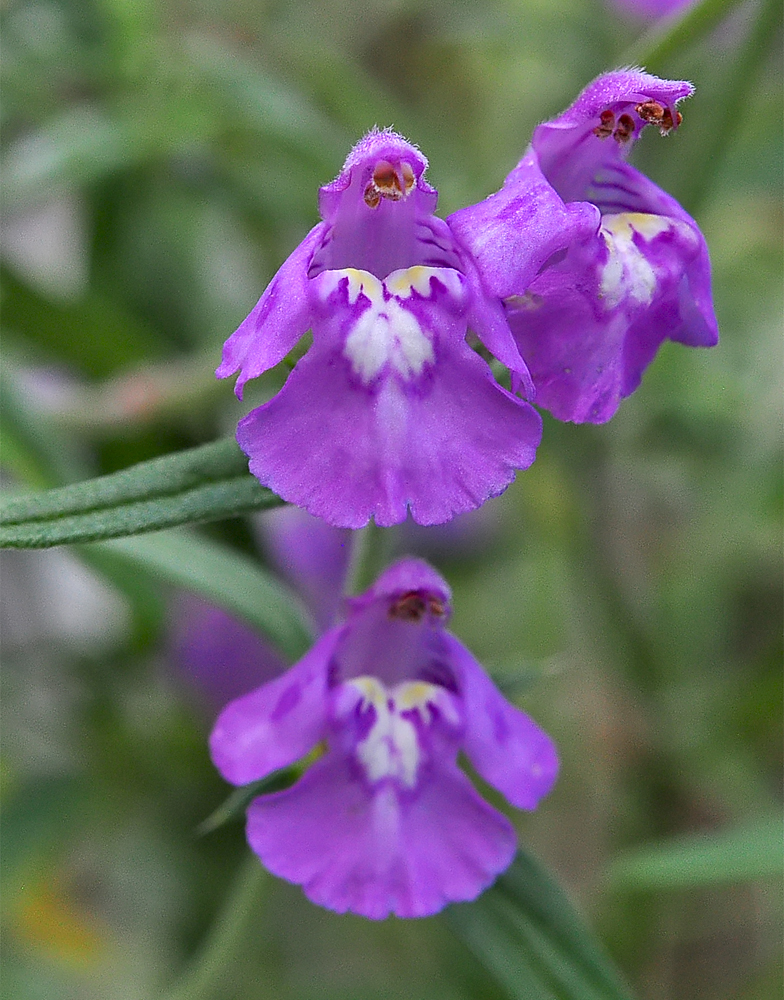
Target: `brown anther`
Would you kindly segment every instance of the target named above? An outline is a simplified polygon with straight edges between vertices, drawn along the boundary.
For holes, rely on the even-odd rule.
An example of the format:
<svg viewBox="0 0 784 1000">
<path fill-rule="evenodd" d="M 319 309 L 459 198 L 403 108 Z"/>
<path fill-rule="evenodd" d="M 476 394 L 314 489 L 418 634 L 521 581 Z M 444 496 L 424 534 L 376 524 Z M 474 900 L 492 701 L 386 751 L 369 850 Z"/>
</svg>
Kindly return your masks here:
<svg viewBox="0 0 784 1000">
<path fill-rule="evenodd" d="M 381 160 L 376 163 L 371 180 L 366 187 L 363 197 L 368 207 L 375 209 L 380 203 L 381 198 L 397 201 L 407 197 L 414 185 L 415 179 L 412 169 L 408 163 L 401 163 L 399 168 L 403 178 L 402 185 L 398 170 L 394 165 L 385 160 Z"/>
<path fill-rule="evenodd" d="M 442 600 L 436 597 L 432 596 L 429 599 L 428 605 L 430 613 L 437 617 L 444 617 L 446 613 L 446 609 Z"/>
<path fill-rule="evenodd" d="M 373 209 L 377 208 L 380 202 L 381 195 L 378 190 L 371 181 L 366 187 L 363 198 L 366 204 L 369 207 Z"/>
<path fill-rule="evenodd" d="M 636 106 L 635 110 L 642 120 L 648 124 L 661 125 L 665 114 L 669 114 L 669 109 L 665 113 L 665 108 L 659 103 L 653 100 L 649 100 Z"/>
<path fill-rule="evenodd" d="M 629 114 L 622 114 L 618 120 L 618 124 L 615 130 L 612 134 L 614 139 L 621 144 L 625 144 L 633 137 L 634 131 L 634 121 Z"/>
<path fill-rule="evenodd" d="M 668 108 L 664 110 L 660 126 L 661 135 L 667 135 L 673 128 L 677 128 L 682 122 L 683 118 L 680 112 L 676 111 L 674 117 L 670 109 Z"/>
<path fill-rule="evenodd" d="M 403 594 L 392 603 L 389 609 L 389 617 L 412 622 L 419 621 L 424 615 L 427 609 L 427 605 L 421 594 L 416 591 L 410 591 Z"/>
<path fill-rule="evenodd" d="M 613 132 L 615 121 L 615 116 L 612 110 L 607 109 L 600 114 L 600 124 L 593 129 L 593 134 L 602 139 L 608 138 Z"/>
<path fill-rule="evenodd" d="M 373 183 L 382 196 L 397 200 L 403 196 L 403 192 L 397 172 L 391 163 L 382 160 L 377 163 L 374 169 L 373 176 Z"/>
</svg>

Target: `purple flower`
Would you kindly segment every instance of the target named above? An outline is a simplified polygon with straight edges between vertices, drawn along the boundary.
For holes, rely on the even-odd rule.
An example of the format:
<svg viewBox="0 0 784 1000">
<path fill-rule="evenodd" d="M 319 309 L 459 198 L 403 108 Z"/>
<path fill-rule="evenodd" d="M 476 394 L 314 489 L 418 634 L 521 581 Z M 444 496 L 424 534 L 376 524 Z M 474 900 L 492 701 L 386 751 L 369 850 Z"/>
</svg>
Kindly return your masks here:
<svg viewBox="0 0 784 1000">
<path fill-rule="evenodd" d="M 281 653 L 251 626 L 194 594 L 183 592 L 172 601 L 167 658 L 176 678 L 214 712 L 231 700 L 250 691 L 283 672 L 287 665 Z M 349 532 L 333 528 L 295 507 L 282 507 L 259 514 L 255 521 L 268 555 L 285 578 L 299 594 L 312 614 L 319 633 L 334 624 L 340 604 L 349 560 Z"/>
<path fill-rule="evenodd" d="M 262 513 L 255 519 L 265 550 L 277 568 L 298 592 L 313 615 L 319 632 L 323 631 L 334 623 L 343 598 L 343 587 L 348 569 L 351 544 L 351 532 L 334 528 L 296 507 L 284 506 Z"/>
<path fill-rule="evenodd" d="M 243 785 L 289 765 L 323 742 L 328 749 L 291 788 L 255 799 L 248 811 L 247 837 L 252 848 L 271 872 L 301 886 L 312 901 L 339 912 L 352 911 L 370 918 L 427 916 L 453 902 L 474 899 L 511 862 L 517 844 L 513 825 L 479 796 L 455 760 L 462 748 L 478 773 L 518 808 L 533 809 L 554 784 L 558 765 L 553 742 L 530 718 L 506 701 L 465 647 L 445 630 L 451 592 L 443 579 L 424 562 L 405 558 L 389 568 L 365 594 L 350 601 L 347 622 L 325 633 L 309 653 L 286 673 L 225 707 L 210 738 L 214 764 L 228 781 Z"/>
<path fill-rule="evenodd" d="M 450 217 L 449 225 L 475 257 L 485 284 L 504 300 L 510 326 L 536 386 L 536 401 L 560 420 L 601 423 L 613 416 L 621 399 L 633 393 L 663 340 L 670 339 L 691 346 L 712 346 L 719 340 L 710 291 L 710 267 L 706 243 L 696 223 L 674 199 L 626 162 L 627 154 L 646 125 L 653 125 L 666 135 L 681 123 L 675 104 L 694 91 L 690 83 L 665 81 L 639 71 L 616 71 L 595 79 L 560 117 L 537 127 L 528 151 L 497 194 Z M 582 206 L 584 226 L 565 254 L 555 254 L 536 275 L 526 279 L 509 260 L 509 242 L 525 243 L 529 233 L 509 212 L 508 205 L 529 194 L 533 178 L 557 192 L 567 209 Z"/>
<path fill-rule="evenodd" d="M 287 666 L 283 656 L 249 625 L 192 593 L 181 593 L 173 602 L 170 614 L 167 661 L 176 679 L 214 714 L 228 702 L 283 672 Z"/>
<path fill-rule="evenodd" d="M 280 362 L 310 327 L 314 342 L 276 396 L 241 420 L 236 436 L 256 477 L 280 496 L 337 526 L 359 528 L 372 517 L 383 527 L 405 520 L 407 507 L 420 524 L 439 524 L 503 491 L 518 470 L 532 464 L 541 435 L 541 419 L 531 406 L 497 384 L 487 362 L 465 342 L 469 327 L 495 357 L 510 369 L 514 387 L 530 387 L 530 378 L 511 334 L 501 302 L 483 286 L 472 261 L 446 223 L 434 216 L 438 193 L 423 179 L 427 161 L 417 149 L 391 131 L 372 131 L 353 149 L 337 179 L 319 191 L 322 220 L 284 263 L 249 316 L 225 344 L 219 378 L 240 372 L 235 389 Z M 583 209 L 567 206 L 542 179 L 519 195 L 518 217 L 530 228 L 526 244 L 514 246 L 515 265 L 528 281 L 551 254 L 572 242 Z"/>
</svg>

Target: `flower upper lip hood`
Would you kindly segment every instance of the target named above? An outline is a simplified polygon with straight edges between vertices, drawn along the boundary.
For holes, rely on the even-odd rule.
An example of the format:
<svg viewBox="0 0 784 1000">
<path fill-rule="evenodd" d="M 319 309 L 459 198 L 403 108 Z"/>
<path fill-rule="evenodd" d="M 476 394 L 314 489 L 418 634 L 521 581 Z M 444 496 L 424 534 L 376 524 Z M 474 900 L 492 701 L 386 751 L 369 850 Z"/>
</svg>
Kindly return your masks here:
<svg viewBox="0 0 784 1000">
<path fill-rule="evenodd" d="M 403 559 L 386 571 L 367 592 L 349 603 L 345 622 L 325 633 L 309 653 L 285 674 L 225 707 L 209 741 L 213 760 L 226 779 L 237 784 L 256 780 L 301 758 L 323 740 L 328 749 L 291 788 L 257 798 L 249 807 L 247 834 L 250 845 L 272 872 L 302 886 L 310 900 L 339 912 L 348 910 L 372 918 L 430 916 L 448 903 L 475 898 L 512 860 L 517 840 L 510 822 L 480 797 L 455 761 L 462 748 L 479 774 L 518 808 L 533 809 L 554 784 L 559 764 L 552 740 L 526 715 L 506 701 L 465 647 L 445 629 L 450 597 L 448 585 L 431 567 L 418 559 Z"/>
<path fill-rule="evenodd" d="M 382 190 L 388 200 L 397 201 L 410 197 L 415 187 L 422 208 L 429 214 L 434 211 L 437 203 L 437 191 L 423 178 L 429 162 L 416 147 L 390 129 L 382 130 L 374 129 L 355 145 L 349 153 L 339 175 L 319 190 L 319 208 L 322 218 L 328 222 L 334 222 L 338 214 L 342 194 L 353 184 L 360 190 L 368 207 L 379 207 Z M 385 164 L 393 169 L 378 170 L 378 164 Z M 379 198 L 373 196 L 374 187 Z"/>
<path fill-rule="evenodd" d="M 591 197 L 591 184 L 598 172 L 613 162 L 620 162 L 626 159 L 634 143 L 647 124 L 655 124 L 654 105 L 658 105 L 663 113 L 658 127 L 668 132 L 678 128 L 677 103 L 693 94 L 694 88 L 690 82 L 664 80 L 638 70 L 620 70 L 602 75 L 586 87 L 573 104 L 554 120 L 538 125 L 534 131 L 531 145 L 544 175 L 565 202 L 588 200 L 604 211 L 601 196 L 597 199 Z M 621 119 L 626 114 L 631 120 L 631 131 L 625 132 Z M 637 210 L 646 210 L 640 200 Z M 613 117 L 601 118 L 608 111 Z"/>
<path fill-rule="evenodd" d="M 635 142 L 645 127 L 652 126 L 666 135 L 679 127 L 681 117 L 676 104 L 694 92 L 689 82 L 663 80 L 639 70 L 618 70 L 593 80 L 563 114 L 535 129 L 530 147 L 498 193 L 447 220 L 475 259 L 484 284 L 503 300 L 507 318 L 536 388 L 536 401 L 562 420 L 604 422 L 614 414 L 621 400 L 635 390 L 664 338 L 692 346 L 713 346 L 719 338 L 711 297 L 710 264 L 705 240 L 693 218 L 673 198 L 625 161 Z M 541 201 L 572 227 L 568 252 L 551 255 L 534 274 L 519 265 L 515 248 L 525 244 L 531 227 L 525 214 L 511 210 L 533 188 L 541 192 Z"/>
<path fill-rule="evenodd" d="M 383 527 L 403 521 L 409 511 L 420 524 L 440 524 L 504 491 L 518 470 L 531 465 L 541 436 L 541 419 L 531 405 L 498 385 L 488 364 L 465 341 L 470 329 L 511 372 L 513 389 L 534 393 L 530 375 L 512 335 L 501 298 L 490 290 L 460 236 L 433 214 L 438 194 L 423 178 L 428 163 L 420 151 L 391 130 L 373 130 L 351 151 L 339 176 L 319 192 L 321 220 L 283 264 L 251 313 L 225 344 L 219 378 L 239 371 L 236 390 L 280 361 L 310 327 L 314 344 L 297 364 L 279 394 L 239 422 L 237 437 L 257 478 L 284 499 L 339 527 L 359 528 L 372 517 Z M 568 245 L 574 234 L 561 226 L 561 218 L 539 213 L 539 233 L 530 237 L 524 269 L 534 273 L 544 257 Z M 554 205 L 562 203 L 554 193 L 548 196 Z"/>
<path fill-rule="evenodd" d="M 439 230 L 443 224 L 433 216 L 437 202 L 437 192 L 423 179 L 428 161 L 414 146 L 389 130 L 371 132 L 352 149 L 339 176 L 319 191 L 319 211 L 328 226 L 321 246 L 312 259 L 308 272 L 311 279 L 322 271 L 349 268 L 365 270 L 382 280 L 394 271 L 418 265 L 459 268 L 461 262 L 450 246 L 448 236 L 441 231 L 439 241 L 434 234 L 421 232 L 428 221 Z"/>
</svg>

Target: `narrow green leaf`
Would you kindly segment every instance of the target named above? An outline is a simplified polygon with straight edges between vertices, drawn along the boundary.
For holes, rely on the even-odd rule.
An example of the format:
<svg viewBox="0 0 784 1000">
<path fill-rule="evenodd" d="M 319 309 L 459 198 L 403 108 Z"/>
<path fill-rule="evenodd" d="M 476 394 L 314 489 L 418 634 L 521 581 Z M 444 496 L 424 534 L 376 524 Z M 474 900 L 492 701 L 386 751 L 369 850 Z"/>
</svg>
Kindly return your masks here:
<svg viewBox="0 0 784 1000">
<path fill-rule="evenodd" d="M 256 797 L 289 788 L 326 750 L 325 743 L 319 743 L 304 757 L 292 765 L 275 771 L 263 778 L 245 785 L 235 788 L 218 808 L 197 827 L 197 835 L 203 835 L 209 833 L 228 822 L 243 816 L 248 805 Z"/>
<path fill-rule="evenodd" d="M 530 951 L 505 919 L 495 912 L 495 906 L 482 897 L 479 903 L 453 908 L 447 911 L 446 917 L 452 928 L 482 964 L 495 978 L 513 1000 L 558 1000 L 557 996 L 543 980 L 533 966 Z M 480 913 L 477 908 L 480 904 L 482 908 Z"/>
<path fill-rule="evenodd" d="M 180 586 L 197 593 L 245 621 L 270 639 L 283 655 L 292 661 L 302 656 L 312 643 L 312 629 L 308 614 L 298 597 L 250 558 L 226 546 L 188 532 L 162 532 L 141 537 L 116 539 L 87 546 L 86 552 L 108 552 L 134 565 L 158 582 Z"/>
<path fill-rule="evenodd" d="M 194 522 L 219 519 L 279 505 L 282 501 L 247 473 L 247 460 L 231 438 L 145 462 L 113 474 L 31 495 L 17 496 L 0 505 L 0 546 L 20 548 L 47 547 L 60 544 L 108 539 Z"/>
<path fill-rule="evenodd" d="M 116 506 L 132 501 L 151 499 L 162 495 L 173 495 L 204 483 L 237 476 L 247 468 L 247 462 L 233 439 L 227 439 L 150 460 L 119 472 L 28 496 L 17 497 L 5 503 L 0 509 L 0 524 L 23 523 L 31 520 L 48 519 Z"/>
<path fill-rule="evenodd" d="M 629 995 L 619 975 L 601 946 L 596 942 L 582 917 L 577 912 L 563 889 L 542 864 L 525 852 L 519 851 L 514 863 L 499 879 L 498 887 L 535 925 L 550 935 L 555 943 L 601 985 L 606 989 L 608 996 L 625 997 Z"/>
<path fill-rule="evenodd" d="M 784 875 L 784 827 L 781 816 L 762 817 L 750 824 L 714 833 L 700 833 L 671 839 L 628 852 L 616 859 L 610 868 L 609 877 L 614 887 L 638 890 L 652 890 L 682 888 L 700 885 L 747 881 Z"/>
<path fill-rule="evenodd" d="M 252 995 L 244 989 L 237 992 L 237 972 L 243 948 L 252 934 L 254 942 L 258 941 L 259 904 L 263 892 L 269 881 L 269 876 L 255 855 L 248 851 L 245 860 L 235 875 L 226 899 L 198 950 L 174 985 L 162 994 L 163 1000 L 214 1000 L 219 997 Z M 251 993 L 256 998 L 278 996 L 265 977 L 260 976 L 257 966 L 254 971 Z"/>
<path fill-rule="evenodd" d="M 174 496 L 129 503 L 76 515 L 0 525 L 0 547 L 21 548 L 43 548 L 59 545 L 119 538 L 186 524 L 226 518 L 279 505 L 281 501 L 248 474 L 218 483 L 197 487 Z"/>
<path fill-rule="evenodd" d="M 291 787 L 299 773 L 291 767 L 274 772 L 270 775 L 255 782 L 234 789 L 229 795 L 196 829 L 197 835 L 203 836 L 238 818 L 243 817 L 247 808 L 254 798 Z"/>
<path fill-rule="evenodd" d="M 573 907 L 565 893 L 544 868 L 529 855 L 519 852 L 510 869 L 475 903 L 451 907 L 445 914 L 453 929 L 468 945 L 477 957 L 495 976 L 514 1000 L 629 1000 L 630 994 L 605 954 Z"/>
</svg>

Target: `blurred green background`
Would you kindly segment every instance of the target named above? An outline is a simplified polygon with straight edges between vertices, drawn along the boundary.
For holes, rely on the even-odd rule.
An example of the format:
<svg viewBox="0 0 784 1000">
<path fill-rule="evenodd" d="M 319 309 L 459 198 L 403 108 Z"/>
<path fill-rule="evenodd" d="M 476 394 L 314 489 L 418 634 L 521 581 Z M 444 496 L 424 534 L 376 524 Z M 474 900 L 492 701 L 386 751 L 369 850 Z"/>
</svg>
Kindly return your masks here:
<svg viewBox="0 0 784 1000">
<path fill-rule="evenodd" d="M 562 425 L 548 418 L 538 460 L 465 531 L 476 538 L 429 552 L 455 588 L 454 630 L 560 744 L 563 771 L 557 788 L 536 813 L 516 818 L 523 840 L 564 882 L 639 995 L 650 1000 L 773 1000 L 781 994 L 781 606 L 781 27 L 754 32 L 765 8 L 737 4 L 717 30 L 646 67 L 697 84 L 681 130 L 664 140 L 648 129 L 634 160 L 696 214 L 710 245 L 722 343 L 709 352 L 665 344 L 639 390 L 606 427 Z M 212 375 L 223 341 L 250 309 L 276 268 L 316 220 L 316 189 L 335 175 L 351 145 L 372 125 L 393 125 L 426 152 L 442 215 L 493 192 L 521 154 L 536 123 L 559 113 L 598 72 L 629 62 L 643 28 L 593 0 L 369 0 L 352 8 L 332 0 L 276 3 L 116 0 L 12 0 L 3 4 L 3 472 L 6 486 L 34 488 L 73 481 L 231 433 L 239 414 L 271 393 L 283 374 L 259 380 L 242 405 Z M 147 1000 L 173 983 L 206 932 L 245 851 L 241 821 L 199 838 L 195 829 L 228 795 L 206 754 L 210 718 L 174 680 L 167 658 L 169 592 L 89 567 L 70 550 L 4 553 L 3 988 L 6 997 Z M 271 880 L 222 998 L 505 998 L 504 986 L 468 954 L 441 919 L 377 924 L 318 911 L 290 886 Z M 246 519 L 200 529 L 247 552 L 257 549 Z M 397 544 L 428 547 L 421 535 Z"/>
</svg>

